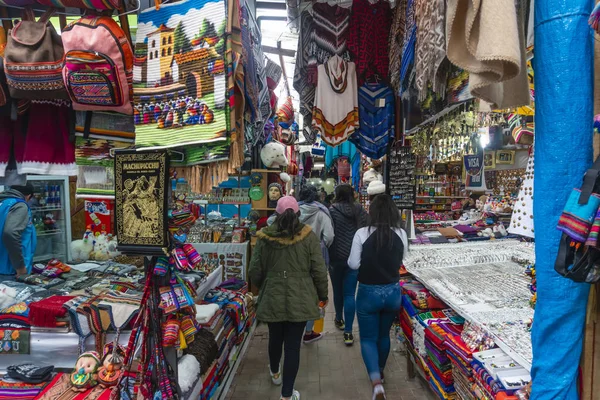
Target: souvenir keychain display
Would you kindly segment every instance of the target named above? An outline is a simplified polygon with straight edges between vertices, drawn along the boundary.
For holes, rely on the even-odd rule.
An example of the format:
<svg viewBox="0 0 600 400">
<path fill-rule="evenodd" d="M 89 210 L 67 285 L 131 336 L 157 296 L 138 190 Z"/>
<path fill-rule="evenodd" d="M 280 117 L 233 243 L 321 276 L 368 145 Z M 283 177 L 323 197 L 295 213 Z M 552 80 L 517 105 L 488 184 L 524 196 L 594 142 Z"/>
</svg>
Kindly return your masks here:
<svg viewBox="0 0 600 400">
<path fill-rule="evenodd" d="M 414 209 L 415 201 L 415 179 L 414 175 L 416 162 L 416 157 L 410 146 L 402 146 L 394 145 L 391 150 L 389 159 L 390 163 L 390 180 L 389 184 L 390 194 L 399 209 Z"/>
</svg>

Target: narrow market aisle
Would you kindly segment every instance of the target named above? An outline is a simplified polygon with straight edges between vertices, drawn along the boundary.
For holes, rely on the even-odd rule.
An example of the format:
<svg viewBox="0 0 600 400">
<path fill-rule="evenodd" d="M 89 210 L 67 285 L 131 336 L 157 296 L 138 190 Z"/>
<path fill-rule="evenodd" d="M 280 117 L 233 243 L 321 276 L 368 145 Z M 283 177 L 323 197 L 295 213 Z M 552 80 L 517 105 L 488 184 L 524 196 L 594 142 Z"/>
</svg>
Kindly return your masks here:
<svg viewBox="0 0 600 400">
<path fill-rule="evenodd" d="M 356 321 L 354 326 L 355 344 L 351 347 L 346 347 L 343 342 L 343 333 L 335 328 L 333 321 L 334 315 L 333 306 L 330 302 L 326 312 L 326 319 L 323 338 L 317 342 L 302 346 L 300 368 L 296 382 L 296 389 L 300 391 L 301 400 L 371 400 L 371 386 L 362 359 L 358 337 L 358 327 Z M 280 387 L 272 385 L 268 369 L 268 329 L 266 324 L 260 324 L 256 329 L 252 340 L 242 361 L 226 398 L 230 400 L 280 400 Z M 394 341 L 392 338 L 392 348 L 385 372 L 385 386 L 388 400 L 430 400 L 434 399 L 430 391 L 418 377 L 413 380 L 408 380 L 406 370 L 406 360 L 404 354 L 394 351 Z M 330 286 L 330 300 L 332 295 Z"/>
</svg>

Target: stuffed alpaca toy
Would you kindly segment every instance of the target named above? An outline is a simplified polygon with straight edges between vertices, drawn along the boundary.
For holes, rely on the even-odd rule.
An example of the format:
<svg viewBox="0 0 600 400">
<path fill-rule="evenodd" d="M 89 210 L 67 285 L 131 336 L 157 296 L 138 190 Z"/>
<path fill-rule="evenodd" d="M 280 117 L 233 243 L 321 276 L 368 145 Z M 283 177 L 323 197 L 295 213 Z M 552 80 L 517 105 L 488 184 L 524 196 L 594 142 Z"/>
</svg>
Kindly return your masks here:
<svg viewBox="0 0 600 400">
<path fill-rule="evenodd" d="M 93 247 L 91 240 L 85 239 L 76 240 L 71 242 L 71 251 L 72 257 L 74 261 L 85 261 L 89 260 Z"/>
</svg>

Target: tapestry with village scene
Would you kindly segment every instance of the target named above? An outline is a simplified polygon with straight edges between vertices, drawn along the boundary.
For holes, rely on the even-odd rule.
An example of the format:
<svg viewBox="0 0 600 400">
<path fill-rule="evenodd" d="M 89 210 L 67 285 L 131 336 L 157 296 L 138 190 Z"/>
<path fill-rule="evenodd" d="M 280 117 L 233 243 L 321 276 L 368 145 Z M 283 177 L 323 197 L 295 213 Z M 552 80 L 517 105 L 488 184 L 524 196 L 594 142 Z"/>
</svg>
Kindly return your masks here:
<svg viewBox="0 0 600 400">
<path fill-rule="evenodd" d="M 226 6 L 224 0 L 184 0 L 161 5 L 159 9 L 152 7 L 140 13 L 136 38 L 133 82 L 134 86 L 134 120 L 136 127 L 136 147 L 162 148 L 221 141 L 227 140 L 228 122 L 228 107 L 226 82 L 225 53 Z"/>
</svg>

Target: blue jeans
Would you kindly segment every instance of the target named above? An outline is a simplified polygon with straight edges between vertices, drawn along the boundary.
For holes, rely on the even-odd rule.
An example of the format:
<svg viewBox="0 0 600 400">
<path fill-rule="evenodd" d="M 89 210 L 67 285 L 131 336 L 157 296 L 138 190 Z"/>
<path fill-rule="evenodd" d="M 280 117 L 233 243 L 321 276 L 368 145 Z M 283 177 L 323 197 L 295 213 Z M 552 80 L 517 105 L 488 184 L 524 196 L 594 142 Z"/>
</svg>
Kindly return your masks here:
<svg viewBox="0 0 600 400">
<path fill-rule="evenodd" d="M 383 285 L 368 285 L 360 283 L 358 288 L 357 301 L 357 315 L 359 326 L 361 348 L 362 356 L 370 378 L 373 382 L 381 380 L 381 372 L 385 367 L 390 350 L 390 330 L 394 320 L 401 306 L 401 295 L 398 283 Z"/>
<path fill-rule="evenodd" d="M 347 263 L 332 262 L 330 272 L 333 290 L 335 313 L 336 320 L 345 320 L 345 333 L 351 333 L 356 309 L 356 301 L 355 299 L 357 283 L 358 270 L 353 270 L 348 267 Z"/>
</svg>

